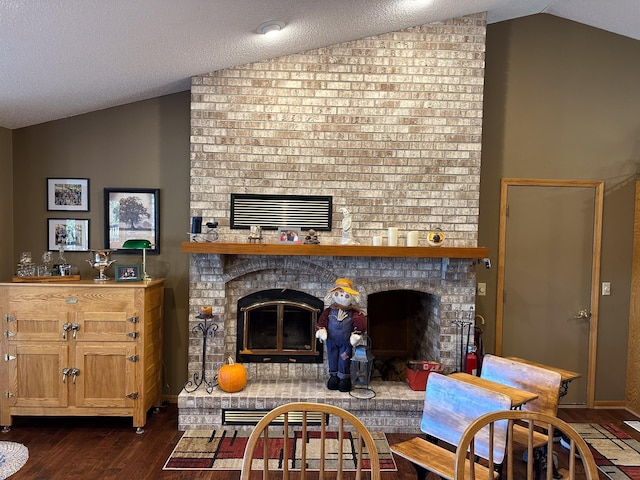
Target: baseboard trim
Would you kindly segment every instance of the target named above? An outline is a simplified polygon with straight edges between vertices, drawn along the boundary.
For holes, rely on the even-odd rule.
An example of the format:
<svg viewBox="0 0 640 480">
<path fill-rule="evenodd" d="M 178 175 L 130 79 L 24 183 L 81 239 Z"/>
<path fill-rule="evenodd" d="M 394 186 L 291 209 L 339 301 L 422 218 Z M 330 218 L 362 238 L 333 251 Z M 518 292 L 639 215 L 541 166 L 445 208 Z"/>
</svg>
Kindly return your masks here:
<svg viewBox="0 0 640 480">
<path fill-rule="evenodd" d="M 628 410 L 633 413 L 627 406 L 624 401 L 595 401 L 593 408 L 596 409 L 605 409 L 609 408 L 614 409 L 624 409 Z M 575 404 L 567 404 L 563 405 L 559 405 L 559 408 L 569 409 L 574 408 L 589 408 L 585 405 Z"/>
<path fill-rule="evenodd" d="M 594 404 L 594 408 L 621 408 L 626 409 L 626 403 L 623 401 L 595 401 Z"/>
</svg>

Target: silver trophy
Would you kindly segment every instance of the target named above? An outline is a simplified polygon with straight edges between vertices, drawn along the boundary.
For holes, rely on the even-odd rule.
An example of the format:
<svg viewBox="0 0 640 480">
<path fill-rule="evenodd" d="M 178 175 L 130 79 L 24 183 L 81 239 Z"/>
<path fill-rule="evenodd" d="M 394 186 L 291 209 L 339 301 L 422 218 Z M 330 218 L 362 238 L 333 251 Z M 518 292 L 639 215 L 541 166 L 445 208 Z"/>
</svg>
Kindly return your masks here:
<svg viewBox="0 0 640 480">
<path fill-rule="evenodd" d="M 91 266 L 94 269 L 99 271 L 99 276 L 93 280 L 96 282 L 100 282 L 110 280 L 110 278 L 105 275 L 105 271 L 117 260 L 110 260 L 110 256 L 113 250 L 109 249 L 102 249 L 100 250 L 91 250 L 92 256 L 92 260 L 86 260 Z"/>
</svg>

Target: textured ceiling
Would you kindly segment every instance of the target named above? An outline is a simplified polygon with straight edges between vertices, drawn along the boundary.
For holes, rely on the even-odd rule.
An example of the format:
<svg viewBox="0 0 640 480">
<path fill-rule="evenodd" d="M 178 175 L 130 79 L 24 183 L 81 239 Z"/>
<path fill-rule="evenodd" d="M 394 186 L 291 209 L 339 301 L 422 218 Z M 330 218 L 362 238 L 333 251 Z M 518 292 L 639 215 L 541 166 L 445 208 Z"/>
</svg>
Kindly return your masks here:
<svg viewBox="0 0 640 480">
<path fill-rule="evenodd" d="M 428 0 L 82 0 L 0 0 L 0 126 L 13 129 L 189 89 L 191 76 L 230 67 L 482 11 L 487 11 L 489 23 L 544 12 L 640 40 L 640 1 L 633 0 Z M 286 27 L 274 38 L 255 33 L 257 26 L 270 19 L 286 22 Z"/>
</svg>

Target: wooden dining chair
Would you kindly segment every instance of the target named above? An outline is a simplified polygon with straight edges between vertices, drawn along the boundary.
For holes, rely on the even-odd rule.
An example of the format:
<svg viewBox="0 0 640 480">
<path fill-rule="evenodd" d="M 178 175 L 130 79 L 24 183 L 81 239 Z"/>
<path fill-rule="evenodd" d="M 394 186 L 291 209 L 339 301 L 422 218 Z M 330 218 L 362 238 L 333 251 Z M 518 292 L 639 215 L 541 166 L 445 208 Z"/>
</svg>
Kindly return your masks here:
<svg viewBox="0 0 640 480">
<path fill-rule="evenodd" d="M 356 416 L 341 408 L 329 404 L 306 402 L 295 402 L 279 406 L 267 413 L 257 424 L 248 438 L 243 457 L 240 480 L 249 480 L 254 459 L 258 459 L 257 463 L 262 464 L 263 480 L 267 480 L 271 470 L 282 472 L 282 480 L 288 480 L 291 470 L 300 470 L 299 478 L 305 480 L 308 469 L 308 451 L 306 439 L 312 434 L 319 439 L 318 464 L 319 480 L 325 479 L 325 473 L 331 470 L 330 477 L 340 480 L 346 470 L 355 470 L 355 480 L 361 480 L 363 471 L 370 470 L 370 480 L 380 480 L 380 461 L 375 441 L 367 428 Z M 282 460 L 281 465 L 269 464 L 269 438 L 278 440 L 278 445 L 282 450 L 278 455 Z M 296 444 L 296 438 L 300 439 L 298 451 L 299 459 L 294 467 L 291 462 L 292 451 Z M 330 455 L 336 467 L 328 469 L 327 461 Z M 349 439 L 348 431 L 353 434 L 353 440 Z M 344 458 L 347 451 L 350 458 Z"/>
<path fill-rule="evenodd" d="M 474 421 L 464 432 L 457 446 L 456 452 L 454 480 L 475 480 L 480 478 L 468 466 L 467 455 L 472 459 L 475 455 L 476 436 L 485 444 L 488 436 L 490 443 L 496 430 L 503 428 L 506 421 L 507 433 L 506 449 L 501 478 L 505 480 L 514 480 L 513 467 L 514 458 L 520 454 L 514 454 L 514 427 L 517 422 L 525 422 L 527 426 L 527 441 L 526 450 L 529 458 L 533 457 L 533 438 L 536 425 L 543 424 L 548 432 L 556 429 L 564 433 L 569 440 L 569 448 L 567 461 L 568 472 L 562 475 L 564 479 L 572 480 L 576 478 L 577 462 L 582 462 L 584 474 L 579 477 L 588 480 L 597 480 L 599 476 L 597 467 L 593 456 L 587 444 L 573 427 L 557 417 L 537 412 L 513 410 L 504 410 L 483 415 Z M 549 480 L 553 478 L 553 463 L 549 454 L 550 461 L 546 462 L 546 468 L 540 477 Z M 532 480 L 537 477 L 533 462 L 528 462 L 526 480 Z M 552 436 L 548 436 L 547 451 L 552 453 L 554 444 Z M 493 469 L 494 462 L 493 458 L 488 458 L 488 468 Z"/>
</svg>

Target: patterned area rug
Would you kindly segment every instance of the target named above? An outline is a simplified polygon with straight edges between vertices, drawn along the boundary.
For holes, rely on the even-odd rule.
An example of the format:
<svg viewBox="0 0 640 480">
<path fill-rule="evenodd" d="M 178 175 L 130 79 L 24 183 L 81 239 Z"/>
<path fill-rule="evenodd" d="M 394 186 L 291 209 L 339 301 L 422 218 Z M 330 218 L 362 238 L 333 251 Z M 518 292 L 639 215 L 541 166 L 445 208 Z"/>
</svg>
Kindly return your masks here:
<svg viewBox="0 0 640 480">
<path fill-rule="evenodd" d="M 250 432 L 231 430 L 191 430 L 184 433 L 163 468 L 165 470 L 240 470 L 245 447 Z M 372 432 L 380 458 L 381 471 L 396 471 L 397 468 L 384 433 Z M 355 453 L 358 442 L 357 433 L 347 433 L 342 454 L 344 470 L 355 470 Z M 319 432 L 310 432 L 307 441 L 308 470 L 319 470 Z M 282 469 L 283 443 L 282 438 L 269 438 L 270 468 L 275 470 Z M 326 470 L 336 470 L 338 454 L 337 432 L 327 432 L 327 436 L 337 440 L 328 443 L 325 466 Z M 300 470 L 301 433 L 297 432 L 295 442 L 291 439 L 289 464 L 291 470 Z M 258 443 L 254 464 L 256 469 L 262 470 L 262 445 Z M 364 469 L 369 469 L 368 456 L 365 450 Z"/>
<path fill-rule="evenodd" d="M 613 480 L 640 480 L 640 443 L 614 424 L 576 423 L 570 424 L 575 428 L 589 445 L 593 453 L 597 465 L 600 470 Z"/>
<path fill-rule="evenodd" d="M 0 479 L 4 479 L 7 478 L 20 470 L 28 460 L 29 454 L 27 447 L 19 443 L 4 441 L 0 441 Z"/>
</svg>

